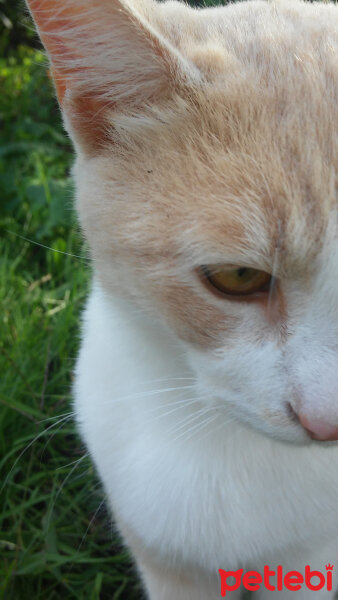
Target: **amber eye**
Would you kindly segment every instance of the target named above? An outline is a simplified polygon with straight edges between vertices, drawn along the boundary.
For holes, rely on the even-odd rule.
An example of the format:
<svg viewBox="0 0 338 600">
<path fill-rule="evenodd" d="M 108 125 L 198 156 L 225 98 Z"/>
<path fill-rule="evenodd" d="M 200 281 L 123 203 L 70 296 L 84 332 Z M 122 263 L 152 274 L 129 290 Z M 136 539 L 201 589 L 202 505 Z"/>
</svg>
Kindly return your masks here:
<svg viewBox="0 0 338 600">
<path fill-rule="evenodd" d="M 212 286 L 222 293 L 230 295 L 248 295 L 269 290 L 271 275 L 265 272 L 253 268 L 241 267 L 228 267 L 220 265 L 210 265 L 201 267 L 203 275 Z"/>
</svg>

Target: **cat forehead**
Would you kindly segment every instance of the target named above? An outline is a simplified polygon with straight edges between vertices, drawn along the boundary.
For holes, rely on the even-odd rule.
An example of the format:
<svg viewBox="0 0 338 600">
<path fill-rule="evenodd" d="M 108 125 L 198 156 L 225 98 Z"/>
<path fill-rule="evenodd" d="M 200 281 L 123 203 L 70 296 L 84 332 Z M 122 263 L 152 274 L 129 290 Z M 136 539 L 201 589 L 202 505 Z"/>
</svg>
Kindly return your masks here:
<svg viewBox="0 0 338 600">
<path fill-rule="evenodd" d="M 235 248 L 237 257 L 247 263 L 255 259 L 258 267 L 264 265 L 269 271 L 277 245 L 286 265 L 307 265 L 321 252 L 328 225 L 336 222 L 337 195 L 336 190 L 336 139 L 331 114 L 318 106 L 317 115 L 319 121 L 307 118 L 307 105 L 302 109 L 289 105 L 287 111 L 281 111 L 268 99 L 255 103 L 251 94 L 251 103 L 235 92 L 231 99 L 223 93 L 209 90 L 192 103 L 180 101 L 173 108 L 135 118 L 126 117 L 117 125 L 131 131 L 131 138 L 126 143 L 128 155 L 107 157 L 101 180 L 112 180 L 111 190 L 116 185 L 123 197 L 128 198 L 126 219 L 133 221 L 134 214 L 140 235 L 159 238 L 158 242 L 167 246 L 184 246 L 196 262 L 207 256 L 221 262 Z M 125 214 L 121 202 L 118 209 L 120 214 Z"/>
<path fill-rule="evenodd" d="M 151 17 L 154 26 L 190 61 L 200 69 L 203 78 L 194 85 L 182 84 L 167 97 L 143 107 L 133 114 L 115 113 L 111 116 L 111 143 L 104 155 L 94 159 L 96 174 L 91 178 L 91 169 L 85 164 L 82 174 L 85 201 L 88 223 L 104 214 L 102 229 L 112 228 L 118 249 L 126 248 L 129 254 L 148 258 L 182 256 L 191 263 L 226 262 L 232 256 L 242 262 L 256 261 L 258 267 L 270 270 L 277 247 L 285 270 L 290 272 L 316 262 L 326 243 L 329 224 L 336 223 L 337 113 L 337 45 L 335 29 L 336 9 L 331 5 L 284 2 L 246 2 L 219 8 L 197 11 L 175 1 L 159 4 Z M 93 202 L 99 188 L 104 204 Z"/>
<path fill-rule="evenodd" d="M 261 155 L 257 152 L 230 153 L 217 142 L 216 147 L 210 147 L 200 154 L 195 143 L 184 151 L 178 147 L 171 153 L 163 140 L 155 155 L 151 152 L 132 156 L 128 160 L 109 157 L 96 159 L 94 177 L 86 165 L 82 171 L 79 197 L 84 201 L 88 222 L 103 221 L 97 231 L 110 233 L 110 243 L 116 250 L 142 261 L 161 262 L 195 266 L 208 263 L 225 263 L 242 264 L 271 271 L 275 268 L 276 252 L 278 256 L 280 274 L 293 275 L 297 271 L 313 270 L 322 263 L 323 257 L 333 252 L 337 239 L 337 203 L 334 170 L 316 156 L 313 169 L 304 168 L 295 158 L 284 164 L 279 155 Z"/>
<path fill-rule="evenodd" d="M 129 152 L 127 169 L 138 182 L 141 171 L 152 171 L 152 177 L 147 177 L 145 184 L 162 189 L 185 201 L 187 207 L 193 201 L 196 214 L 201 197 L 203 210 L 207 202 L 210 209 L 216 204 L 218 210 L 228 212 L 232 201 L 233 213 L 240 209 L 241 218 L 246 207 L 253 215 L 272 216 L 293 232 L 293 220 L 310 215 L 310 225 L 322 228 L 328 214 L 336 206 L 336 174 L 338 156 L 336 124 L 338 120 L 338 82 L 337 43 L 335 29 L 336 12 L 333 6 L 286 2 L 246 2 L 214 9 L 197 11 L 176 2 L 168 2 L 158 6 L 160 18 L 157 24 L 183 53 L 207 71 L 202 85 L 180 90 L 168 102 L 135 116 L 115 115 L 113 126 L 125 140 Z"/>
<path fill-rule="evenodd" d="M 185 55 L 205 56 L 207 68 L 212 65 L 208 53 L 216 60 L 215 71 L 219 70 L 221 64 L 227 71 L 231 63 L 231 57 L 235 57 L 244 64 L 269 68 L 274 61 L 280 62 L 280 57 L 286 69 L 291 68 L 294 57 L 298 62 L 307 61 L 321 61 L 325 56 L 334 60 L 337 47 L 337 10 L 333 4 L 318 2 L 313 3 L 290 0 L 254 1 L 250 0 L 221 6 L 196 10 L 179 2 L 171 1 L 159 4 L 149 17 L 157 28 Z M 217 52 L 223 49 L 223 61 L 217 62 Z"/>
</svg>

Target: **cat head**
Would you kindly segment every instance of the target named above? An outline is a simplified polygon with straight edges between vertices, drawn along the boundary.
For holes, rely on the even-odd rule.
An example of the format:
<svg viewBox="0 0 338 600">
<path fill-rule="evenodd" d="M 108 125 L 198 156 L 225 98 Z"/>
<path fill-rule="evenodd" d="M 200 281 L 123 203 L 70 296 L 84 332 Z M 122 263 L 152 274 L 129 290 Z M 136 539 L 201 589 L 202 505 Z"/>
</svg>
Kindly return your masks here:
<svg viewBox="0 0 338 600">
<path fill-rule="evenodd" d="M 80 220 L 91 249 L 95 273 L 108 293 L 123 296 L 165 323 L 183 343 L 198 386 L 214 405 L 263 432 L 286 441 L 305 443 L 312 439 L 338 439 L 338 335 L 337 132 L 338 113 L 337 6 L 327 4 L 292 1 L 269 2 L 255 1 L 208 9 L 194 9 L 176 2 L 101 0 L 28 0 L 49 57 L 65 125 L 75 145 L 77 156 L 74 171 Z"/>
</svg>

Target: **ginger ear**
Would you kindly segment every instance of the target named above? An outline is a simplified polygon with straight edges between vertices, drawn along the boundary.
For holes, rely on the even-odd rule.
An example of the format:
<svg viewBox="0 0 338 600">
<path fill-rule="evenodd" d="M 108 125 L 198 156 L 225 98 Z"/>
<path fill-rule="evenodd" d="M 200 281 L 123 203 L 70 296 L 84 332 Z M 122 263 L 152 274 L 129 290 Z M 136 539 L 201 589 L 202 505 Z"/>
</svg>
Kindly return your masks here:
<svg viewBox="0 0 338 600">
<path fill-rule="evenodd" d="M 76 144 L 91 152 L 104 145 L 108 111 L 135 108 L 167 91 L 171 86 L 176 71 L 181 71 L 184 60 L 163 36 L 154 30 L 146 16 L 157 10 L 157 4 L 151 0 L 138 0 L 139 11 L 125 0 L 26 0 L 37 26 L 41 38 L 51 60 L 51 69 L 60 105 L 65 117 L 65 123 Z"/>
</svg>

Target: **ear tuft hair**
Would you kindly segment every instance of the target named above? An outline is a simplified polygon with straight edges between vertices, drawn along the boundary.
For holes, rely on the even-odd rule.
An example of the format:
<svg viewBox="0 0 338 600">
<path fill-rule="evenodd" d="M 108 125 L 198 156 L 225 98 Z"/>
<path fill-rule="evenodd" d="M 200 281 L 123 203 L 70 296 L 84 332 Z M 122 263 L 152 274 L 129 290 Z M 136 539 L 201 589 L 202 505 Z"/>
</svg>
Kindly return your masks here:
<svg viewBox="0 0 338 600">
<path fill-rule="evenodd" d="M 184 60 L 176 49 L 155 30 L 146 16 L 157 10 L 157 4 L 151 0 L 140 0 L 133 5 L 124 0 L 64 0 L 60 2 L 53 0 L 27 0 L 30 9 L 51 62 L 51 69 L 59 101 L 69 130 L 75 139 L 92 148 L 104 142 L 107 111 L 132 109 L 168 93 L 177 80 L 178 73 L 184 73 Z"/>
</svg>

